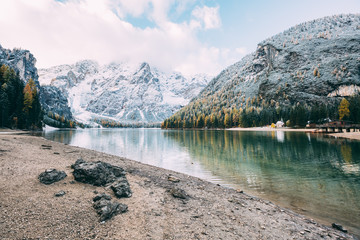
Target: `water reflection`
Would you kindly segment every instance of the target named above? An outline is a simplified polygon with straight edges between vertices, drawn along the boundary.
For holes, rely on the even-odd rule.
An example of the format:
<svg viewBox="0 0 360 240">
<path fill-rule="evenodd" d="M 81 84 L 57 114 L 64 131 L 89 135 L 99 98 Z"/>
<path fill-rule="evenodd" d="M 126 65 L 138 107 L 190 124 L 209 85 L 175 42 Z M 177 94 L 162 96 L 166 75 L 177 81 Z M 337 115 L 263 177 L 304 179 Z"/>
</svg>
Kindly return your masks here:
<svg viewBox="0 0 360 240">
<path fill-rule="evenodd" d="M 45 132 L 44 136 L 49 139 L 133 159 L 145 163 L 185 173 L 215 182 L 241 189 L 313 217 L 331 222 L 337 222 L 347 226 L 360 237 L 360 142 L 329 138 L 321 136 L 295 132 L 247 132 L 225 131 L 180 131 L 175 130 L 167 131 L 156 129 L 93 129 L 87 130 Z"/>
<path fill-rule="evenodd" d="M 204 168 L 221 177 L 232 186 L 240 187 L 275 202 L 303 213 L 307 212 L 320 219 L 341 222 L 356 229 L 359 235 L 360 211 L 360 168 L 360 143 L 337 139 L 328 138 L 318 135 L 311 135 L 303 133 L 285 132 L 264 132 L 202 131 L 167 131 L 165 136 L 170 139 L 175 139 L 179 145 L 188 149 L 192 158 L 201 163 Z"/>
<path fill-rule="evenodd" d="M 212 181 L 219 181 L 217 177 L 212 175 L 210 171 L 205 170 L 199 163 L 190 158 L 189 154 L 185 147 L 180 147 L 175 140 L 169 139 L 164 139 L 164 132 L 158 129 L 87 129 L 83 130 L 77 130 L 55 131 L 44 132 L 44 137 L 51 140 L 66 143 L 75 146 L 83 147 L 135 160 L 148 164 L 184 173 Z"/>
</svg>

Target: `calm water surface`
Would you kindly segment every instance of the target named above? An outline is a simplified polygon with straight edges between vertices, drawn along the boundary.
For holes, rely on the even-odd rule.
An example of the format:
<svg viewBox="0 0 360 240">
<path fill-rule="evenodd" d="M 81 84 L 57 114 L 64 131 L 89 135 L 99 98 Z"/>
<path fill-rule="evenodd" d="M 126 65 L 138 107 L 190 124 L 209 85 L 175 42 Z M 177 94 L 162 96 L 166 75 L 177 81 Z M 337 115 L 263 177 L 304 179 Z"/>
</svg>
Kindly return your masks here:
<svg viewBox="0 0 360 240">
<path fill-rule="evenodd" d="M 328 224 L 334 222 L 340 223 L 360 237 L 360 141 L 354 141 L 324 137 L 320 135 L 292 132 L 260 132 L 214 131 L 142 129 L 86 129 L 88 130 L 44 131 L 44 137 L 51 140 L 117 155 L 160 167 L 184 173 L 227 186 L 242 189 L 252 194 L 272 201 L 280 205 Z"/>
</svg>

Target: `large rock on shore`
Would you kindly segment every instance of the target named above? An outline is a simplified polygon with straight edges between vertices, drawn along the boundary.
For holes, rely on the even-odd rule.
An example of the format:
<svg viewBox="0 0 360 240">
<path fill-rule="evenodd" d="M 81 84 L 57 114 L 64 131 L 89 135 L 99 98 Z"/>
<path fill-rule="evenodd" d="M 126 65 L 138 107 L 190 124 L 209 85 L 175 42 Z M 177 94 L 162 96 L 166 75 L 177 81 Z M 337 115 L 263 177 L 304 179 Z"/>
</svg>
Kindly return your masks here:
<svg viewBox="0 0 360 240">
<path fill-rule="evenodd" d="M 106 194 L 100 194 L 95 197 L 94 196 L 93 202 L 94 200 L 93 206 L 96 211 L 100 217 L 100 222 L 105 221 L 120 213 L 122 213 L 127 212 L 128 208 L 128 206 L 127 205 L 115 202 L 111 202 L 111 196 L 110 196 Z"/>
<path fill-rule="evenodd" d="M 82 159 L 78 159 L 72 167 L 74 170 L 73 174 L 75 179 L 80 182 L 91 184 L 95 186 L 104 186 L 108 184 L 116 181 L 117 179 L 125 176 L 125 172 L 123 168 L 119 167 L 103 162 L 99 161 L 95 162 L 87 162 Z"/>
<path fill-rule="evenodd" d="M 72 166 L 74 170 L 73 173 L 75 180 L 81 182 L 91 184 L 95 186 L 110 186 L 113 191 L 118 198 L 125 197 L 131 197 L 132 193 L 128 182 L 125 175 L 125 171 L 123 168 L 99 161 L 95 162 L 87 162 L 82 159 L 78 159 Z"/>
<path fill-rule="evenodd" d="M 47 170 L 39 175 L 38 178 L 41 183 L 46 184 L 48 185 L 61 180 L 65 178 L 68 175 L 63 171 L 59 171 L 55 169 L 47 169 Z"/>
</svg>

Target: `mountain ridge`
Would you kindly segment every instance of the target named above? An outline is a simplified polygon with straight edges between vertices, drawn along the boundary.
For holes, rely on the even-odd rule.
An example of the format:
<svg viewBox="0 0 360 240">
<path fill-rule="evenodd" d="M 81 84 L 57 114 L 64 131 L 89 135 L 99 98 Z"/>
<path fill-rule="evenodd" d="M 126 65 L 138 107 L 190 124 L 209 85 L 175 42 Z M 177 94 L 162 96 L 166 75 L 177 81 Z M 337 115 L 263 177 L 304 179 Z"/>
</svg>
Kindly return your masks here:
<svg viewBox="0 0 360 240">
<path fill-rule="evenodd" d="M 244 112 L 255 112 L 259 115 L 263 109 L 272 108 L 278 112 L 276 117 L 272 116 L 272 120 L 279 120 L 283 117 L 290 118 L 288 113 L 281 113 L 282 110 L 289 112 L 297 105 L 301 105 L 308 109 L 315 105 L 323 105 L 334 106 L 339 103 L 341 97 L 353 95 L 359 88 L 360 84 L 360 21 L 360 14 L 347 14 L 327 17 L 299 24 L 259 43 L 256 51 L 246 56 L 236 63 L 225 69 L 217 76 L 186 106 L 168 120 L 173 123 L 177 121 L 176 126 L 186 125 L 186 121 L 196 122 L 200 116 L 204 121 L 206 116 L 215 115 L 220 122 L 224 122 L 226 114 L 233 115 L 238 115 Z"/>
<path fill-rule="evenodd" d="M 90 60 L 85 60 L 69 65 L 62 65 L 56 66 L 46 69 L 39 69 L 40 80 L 42 87 L 55 87 L 60 90 L 68 100 L 71 111 L 75 119 L 81 122 L 92 124 L 92 122 L 101 123 L 103 119 L 125 124 L 146 124 L 159 123 L 185 105 L 205 87 L 210 77 L 206 75 L 197 75 L 193 77 L 186 77 L 179 73 L 175 72 L 167 74 L 153 67 L 146 62 L 138 64 L 118 63 L 112 63 L 103 65 L 99 65 L 96 61 Z"/>
</svg>

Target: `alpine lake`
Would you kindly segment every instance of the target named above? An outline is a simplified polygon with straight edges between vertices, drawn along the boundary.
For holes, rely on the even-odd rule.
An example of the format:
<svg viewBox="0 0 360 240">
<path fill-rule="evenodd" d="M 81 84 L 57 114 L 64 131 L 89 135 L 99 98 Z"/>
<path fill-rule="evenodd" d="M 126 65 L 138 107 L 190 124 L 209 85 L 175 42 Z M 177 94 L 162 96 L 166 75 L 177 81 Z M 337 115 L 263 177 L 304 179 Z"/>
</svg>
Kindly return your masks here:
<svg viewBox="0 0 360 240">
<path fill-rule="evenodd" d="M 360 237 L 360 141 L 328 137 L 324 135 L 299 132 L 267 131 L 192 130 L 126 129 L 93 129 L 44 131 L 43 135 L 46 139 L 107 153 L 131 159 L 148 164 L 198 177 L 223 186 L 242 190 L 251 195 L 265 199 L 329 226 L 334 222 L 342 225 L 353 234 Z"/>
</svg>

